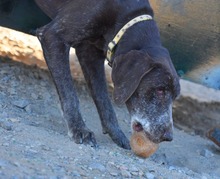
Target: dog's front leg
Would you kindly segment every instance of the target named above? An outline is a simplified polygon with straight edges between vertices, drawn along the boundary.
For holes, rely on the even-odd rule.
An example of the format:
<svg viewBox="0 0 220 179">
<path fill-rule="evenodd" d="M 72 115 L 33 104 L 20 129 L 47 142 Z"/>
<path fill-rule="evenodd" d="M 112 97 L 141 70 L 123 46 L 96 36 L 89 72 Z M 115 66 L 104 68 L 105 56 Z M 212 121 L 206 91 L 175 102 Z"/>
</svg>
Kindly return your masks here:
<svg viewBox="0 0 220 179">
<path fill-rule="evenodd" d="M 102 51 L 98 50 L 97 48 L 90 44 L 85 42 L 84 44 L 79 45 L 76 49 L 76 53 L 83 71 L 86 81 L 91 92 L 91 94 L 96 106 L 100 117 L 103 130 L 103 132 L 109 134 L 113 141 L 119 146 L 123 148 L 130 149 L 129 141 L 128 140 L 120 128 L 115 113 L 108 95 L 104 70 L 104 62 L 105 56 L 104 56 Z"/>
<path fill-rule="evenodd" d="M 79 104 L 79 100 L 78 100 L 71 76 L 69 64 L 69 54 L 70 46 L 63 42 L 57 33 L 52 23 L 51 23 L 37 30 L 37 35 L 41 43 L 45 59 L 47 63 L 48 67 L 53 79 L 58 92 L 62 108 L 64 115 L 68 128 L 68 133 L 71 138 L 77 143 L 91 144 L 92 146 L 96 146 L 96 141 L 94 135 L 85 125 L 83 121 L 80 113 Z"/>
</svg>

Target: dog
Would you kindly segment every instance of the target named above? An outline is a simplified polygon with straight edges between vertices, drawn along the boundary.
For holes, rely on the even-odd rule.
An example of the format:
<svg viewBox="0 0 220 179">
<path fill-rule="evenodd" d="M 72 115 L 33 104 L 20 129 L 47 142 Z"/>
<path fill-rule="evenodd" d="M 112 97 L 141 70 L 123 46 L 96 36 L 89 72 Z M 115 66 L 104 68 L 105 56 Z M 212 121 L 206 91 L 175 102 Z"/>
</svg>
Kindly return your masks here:
<svg viewBox="0 0 220 179">
<path fill-rule="evenodd" d="M 79 102 L 70 73 L 69 58 L 69 51 L 71 47 L 75 48 L 79 62 L 92 97 L 97 108 L 101 121 L 103 133 L 108 134 L 115 143 L 119 146 L 126 149 L 130 149 L 129 141 L 122 131 L 118 123 L 108 94 L 104 70 L 104 61 L 107 58 L 112 69 L 112 78 L 114 86 L 113 97 L 116 104 L 125 104 L 131 116 L 131 127 L 133 131 L 144 131 L 150 140 L 156 143 L 164 141 L 171 141 L 173 137 L 172 102 L 179 95 L 180 91 L 179 78 L 172 63 L 169 53 L 162 45 L 158 28 L 154 18 L 153 11 L 148 0 L 61 0 L 35 0 L 38 6 L 52 19 L 50 23 L 36 30 L 37 35 L 42 47 L 44 56 L 58 93 L 65 120 L 68 128 L 68 135 L 77 143 L 88 144 L 92 146 L 98 146 L 93 132 L 89 130 L 83 121 L 79 107 Z"/>
</svg>

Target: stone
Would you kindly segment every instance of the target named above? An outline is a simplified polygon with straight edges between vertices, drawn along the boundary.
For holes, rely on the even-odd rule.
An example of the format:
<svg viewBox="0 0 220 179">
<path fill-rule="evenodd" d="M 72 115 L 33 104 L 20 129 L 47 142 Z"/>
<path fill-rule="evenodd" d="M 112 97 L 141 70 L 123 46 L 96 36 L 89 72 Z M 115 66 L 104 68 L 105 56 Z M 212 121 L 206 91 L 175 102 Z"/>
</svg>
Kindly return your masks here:
<svg viewBox="0 0 220 179">
<path fill-rule="evenodd" d="M 9 145 L 9 143 L 5 142 L 7 143 L 3 143 L 2 146 L 8 147 Z"/>
<path fill-rule="evenodd" d="M 137 167 L 135 166 L 131 166 L 129 170 L 132 172 L 138 172 L 139 171 Z"/>
<path fill-rule="evenodd" d="M 22 99 L 18 99 L 20 100 L 13 101 L 12 104 L 17 107 L 23 109 L 27 106 L 29 105 L 29 104 L 28 100 Z"/>
<path fill-rule="evenodd" d="M 214 154 L 210 151 L 206 149 L 202 149 L 204 150 L 200 151 L 200 155 L 207 158 L 210 158 L 214 156 Z"/>
<path fill-rule="evenodd" d="M 8 120 L 14 123 L 19 123 L 21 121 L 19 119 L 13 118 L 9 118 Z"/>
<path fill-rule="evenodd" d="M 131 176 L 132 176 L 130 172 L 126 170 L 121 170 L 121 175 L 126 178 L 131 178 Z"/>
<path fill-rule="evenodd" d="M 146 174 L 145 172 L 145 177 L 148 179 L 155 179 L 155 176 L 151 173 L 147 172 Z"/>
<path fill-rule="evenodd" d="M 13 127 L 12 123 L 9 123 L 8 121 L 1 119 L 0 120 L 0 127 L 1 127 L 6 130 L 10 131 L 14 128 Z"/>
<path fill-rule="evenodd" d="M 105 166 L 100 163 L 96 162 L 94 162 L 90 164 L 89 167 L 90 168 L 93 170 L 98 170 L 102 172 L 105 172 L 106 170 Z"/>
<path fill-rule="evenodd" d="M 117 172 L 110 172 L 110 175 L 115 177 L 119 175 L 118 174 Z"/>
<path fill-rule="evenodd" d="M 130 173 L 134 176 L 138 176 L 140 174 L 137 172 L 132 172 Z"/>
<path fill-rule="evenodd" d="M 169 169 L 170 171 L 175 170 L 177 170 L 177 168 L 173 166 L 170 166 Z"/>
<path fill-rule="evenodd" d="M 6 167 L 8 165 L 8 161 L 0 159 L 0 169 Z"/>
<path fill-rule="evenodd" d="M 76 177 L 81 177 L 80 173 L 79 173 L 77 171 L 71 172 L 70 176 L 71 174 L 71 177 L 75 178 Z"/>
</svg>

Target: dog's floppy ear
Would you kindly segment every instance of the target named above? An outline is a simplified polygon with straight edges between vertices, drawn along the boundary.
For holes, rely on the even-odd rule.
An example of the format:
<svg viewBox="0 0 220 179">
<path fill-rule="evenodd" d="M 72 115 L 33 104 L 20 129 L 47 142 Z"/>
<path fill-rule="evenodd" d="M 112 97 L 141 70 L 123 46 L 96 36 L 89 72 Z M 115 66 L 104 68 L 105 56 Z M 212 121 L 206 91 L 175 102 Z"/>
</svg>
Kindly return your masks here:
<svg viewBox="0 0 220 179">
<path fill-rule="evenodd" d="M 148 55 L 152 58 L 154 62 L 153 62 L 155 67 L 159 67 L 165 70 L 170 76 L 172 80 L 173 90 L 173 92 L 174 98 L 179 95 L 180 91 L 179 77 L 177 73 L 170 57 L 170 55 L 167 49 L 163 47 L 158 47 L 156 48 L 149 48 L 147 51 Z"/>
<path fill-rule="evenodd" d="M 143 76 L 147 73 L 153 68 L 152 65 L 152 60 L 149 55 L 146 54 L 142 52 L 135 50 L 133 50 L 127 53 L 128 54 L 121 55 L 115 58 L 114 61 L 112 69 L 112 79 L 114 84 L 114 88 L 113 97 L 115 102 L 120 105 L 121 104 L 125 103 L 134 92 L 137 88 Z"/>
</svg>

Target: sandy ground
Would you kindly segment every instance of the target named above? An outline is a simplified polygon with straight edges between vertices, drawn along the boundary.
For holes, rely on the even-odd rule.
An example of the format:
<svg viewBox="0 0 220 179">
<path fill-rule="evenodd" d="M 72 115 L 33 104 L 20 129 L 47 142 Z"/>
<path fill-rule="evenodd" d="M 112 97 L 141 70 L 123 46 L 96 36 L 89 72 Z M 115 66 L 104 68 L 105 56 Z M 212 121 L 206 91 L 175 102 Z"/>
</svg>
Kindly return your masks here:
<svg viewBox="0 0 220 179">
<path fill-rule="evenodd" d="M 77 79 L 75 82 L 80 100 L 82 113 L 87 126 L 95 133 L 99 146 L 96 150 L 90 146 L 78 145 L 69 139 L 66 131 L 66 127 L 61 115 L 58 97 L 48 71 L 33 67 L 28 67 L 22 64 L 8 60 L 0 60 L 0 164 L 0 178 L 4 179 L 11 178 L 49 178 L 53 179 L 62 178 L 120 178 L 177 179 L 197 178 L 200 179 L 216 179 L 220 178 L 220 149 L 211 142 L 206 139 L 191 133 L 187 133 L 175 128 L 175 134 L 174 141 L 161 144 L 159 149 L 154 155 L 147 159 L 141 159 L 136 156 L 130 151 L 122 149 L 116 146 L 107 135 L 102 134 L 99 118 L 95 107 L 89 95 L 86 87 L 82 79 Z M 115 107 L 120 125 L 127 136 L 130 137 L 130 122 L 128 113 L 125 107 Z"/>
</svg>

